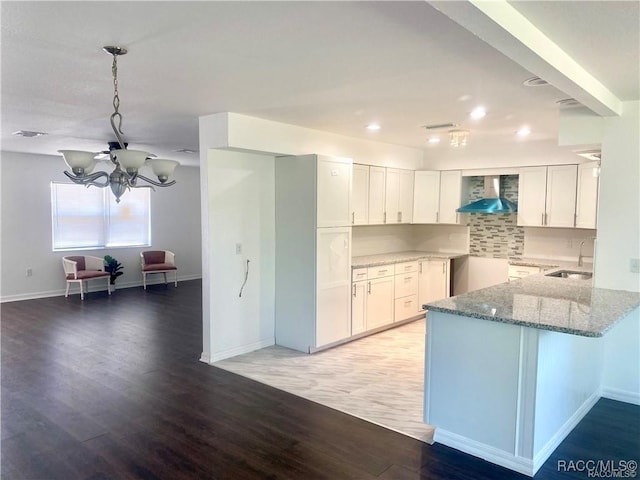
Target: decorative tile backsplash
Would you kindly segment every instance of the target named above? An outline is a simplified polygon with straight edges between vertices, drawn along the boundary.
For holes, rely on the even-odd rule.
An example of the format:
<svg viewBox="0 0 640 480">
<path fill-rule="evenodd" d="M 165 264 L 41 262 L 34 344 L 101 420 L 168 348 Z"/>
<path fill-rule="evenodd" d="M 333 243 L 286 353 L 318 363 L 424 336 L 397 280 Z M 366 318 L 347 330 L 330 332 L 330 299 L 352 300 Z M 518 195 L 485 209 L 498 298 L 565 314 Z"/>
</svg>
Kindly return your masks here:
<svg viewBox="0 0 640 480">
<path fill-rule="evenodd" d="M 523 256 L 524 246 L 524 228 L 517 226 L 517 214 L 501 214 L 469 213 L 468 218 L 470 240 L 470 255 L 493 258 L 517 258 Z M 517 203 L 518 199 L 518 175 L 505 175 L 500 177 L 500 196 Z M 484 177 L 478 176 L 469 178 L 469 202 L 484 198 Z"/>
</svg>

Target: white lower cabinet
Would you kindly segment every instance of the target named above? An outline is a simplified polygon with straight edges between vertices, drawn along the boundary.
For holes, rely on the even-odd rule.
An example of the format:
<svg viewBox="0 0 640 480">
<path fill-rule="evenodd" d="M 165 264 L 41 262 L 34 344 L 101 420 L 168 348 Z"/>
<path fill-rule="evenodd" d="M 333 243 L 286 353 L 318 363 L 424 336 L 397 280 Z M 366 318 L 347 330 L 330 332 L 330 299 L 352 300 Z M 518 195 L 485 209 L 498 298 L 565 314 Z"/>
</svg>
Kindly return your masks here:
<svg viewBox="0 0 640 480">
<path fill-rule="evenodd" d="M 367 307 L 367 268 L 362 268 L 358 269 L 354 269 L 352 273 L 352 281 L 351 322 L 351 335 L 356 335 L 366 331 Z"/>
<path fill-rule="evenodd" d="M 422 305 L 429 302 L 447 298 L 450 296 L 449 280 L 450 276 L 449 269 L 449 260 L 443 259 L 425 259 L 418 262 L 418 309 L 422 312 Z"/>
<path fill-rule="evenodd" d="M 418 262 L 407 262 L 403 263 L 399 263 L 394 266 L 395 277 L 394 282 L 395 301 L 394 310 L 394 322 L 398 322 L 416 316 L 419 310 L 417 306 L 418 296 Z"/>
<path fill-rule="evenodd" d="M 509 274 L 509 281 L 520 279 L 533 274 L 537 274 L 541 272 L 541 268 L 534 266 L 527 266 L 513 265 L 509 265 L 508 276 Z"/>
<path fill-rule="evenodd" d="M 392 324 L 394 320 L 394 275 L 389 276 L 367 280 L 367 300 L 366 313 L 367 311 L 366 326 L 367 330 L 376 328 L 387 325 Z"/>
</svg>

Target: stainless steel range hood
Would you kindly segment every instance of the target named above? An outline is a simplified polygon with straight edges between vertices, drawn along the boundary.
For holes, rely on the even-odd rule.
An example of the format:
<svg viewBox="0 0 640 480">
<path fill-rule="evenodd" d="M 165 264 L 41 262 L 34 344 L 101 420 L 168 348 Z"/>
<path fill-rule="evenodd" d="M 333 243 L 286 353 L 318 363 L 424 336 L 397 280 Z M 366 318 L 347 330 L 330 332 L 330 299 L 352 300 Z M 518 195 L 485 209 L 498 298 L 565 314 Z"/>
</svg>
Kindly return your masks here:
<svg viewBox="0 0 640 480">
<path fill-rule="evenodd" d="M 501 213 L 517 213 L 517 204 L 499 196 L 500 188 L 500 177 L 497 175 L 484 177 L 484 198 L 457 209 L 457 212 L 464 213 L 490 213 L 494 214 Z"/>
</svg>

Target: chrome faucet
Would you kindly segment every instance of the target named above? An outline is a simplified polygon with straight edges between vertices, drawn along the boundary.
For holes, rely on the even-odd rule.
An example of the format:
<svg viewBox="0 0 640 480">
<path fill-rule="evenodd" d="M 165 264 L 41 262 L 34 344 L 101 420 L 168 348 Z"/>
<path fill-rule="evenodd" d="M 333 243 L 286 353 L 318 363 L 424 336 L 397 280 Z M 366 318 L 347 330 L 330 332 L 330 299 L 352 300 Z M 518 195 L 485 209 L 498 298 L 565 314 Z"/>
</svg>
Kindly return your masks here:
<svg viewBox="0 0 640 480">
<path fill-rule="evenodd" d="M 580 244 L 578 260 L 578 266 L 581 267 L 583 266 L 584 260 L 583 262 L 584 257 L 582 253 L 582 249 L 584 245 L 584 243 L 589 239 L 586 239 L 582 241 L 581 240 Z M 594 237 L 589 238 L 592 240 L 593 240 L 597 239 Z"/>
</svg>

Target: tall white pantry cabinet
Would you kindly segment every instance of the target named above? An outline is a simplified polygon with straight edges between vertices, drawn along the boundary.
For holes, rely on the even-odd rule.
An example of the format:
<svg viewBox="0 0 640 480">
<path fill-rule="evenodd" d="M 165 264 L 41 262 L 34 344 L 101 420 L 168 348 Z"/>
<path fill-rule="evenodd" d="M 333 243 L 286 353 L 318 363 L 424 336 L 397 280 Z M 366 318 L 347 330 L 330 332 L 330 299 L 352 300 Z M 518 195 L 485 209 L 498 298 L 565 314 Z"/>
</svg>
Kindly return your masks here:
<svg viewBox="0 0 640 480">
<path fill-rule="evenodd" d="M 275 306 L 276 344 L 308 353 L 349 337 L 351 333 L 351 231 L 352 217 L 351 200 L 352 160 L 318 155 L 280 157 L 276 159 L 275 179 L 276 221 Z"/>
</svg>

